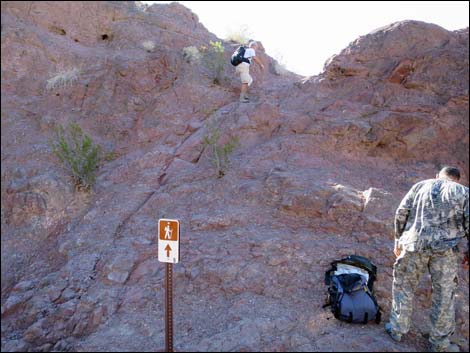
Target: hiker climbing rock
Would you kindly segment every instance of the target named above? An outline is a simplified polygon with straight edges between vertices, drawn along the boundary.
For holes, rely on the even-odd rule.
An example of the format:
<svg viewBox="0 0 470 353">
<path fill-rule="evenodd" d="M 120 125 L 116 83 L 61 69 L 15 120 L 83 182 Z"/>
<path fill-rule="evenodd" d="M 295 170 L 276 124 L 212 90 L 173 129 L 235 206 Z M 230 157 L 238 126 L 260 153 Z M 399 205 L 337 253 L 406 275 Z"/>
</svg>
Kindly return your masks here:
<svg viewBox="0 0 470 353">
<path fill-rule="evenodd" d="M 250 101 L 247 95 L 248 89 L 251 85 L 253 81 L 249 71 L 252 60 L 258 64 L 264 71 L 264 66 L 262 62 L 256 55 L 256 51 L 258 48 L 258 43 L 254 41 L 251 41 L 246 49 L 244 46 L 239 47 L 232 56 L 232 65 L 236 66 L 236 71 L 239 75 L 242 83 L 240 97 L 240 102 L 246 103 Z"/>
<path fill-rule="evenodd" d="M 390 322 L 385 325 L 385 329 L 394 341 L 400 341 L 402 336 L 409 331 L 412 308 L 413 295 L 422 273 L 428 267 L 431 275 L 432 289 L 431 329 L 429 340 L 431 351 L 443 351 L 459 352 L 459 346 L 451 344 L 449 338 L 455 330 L 455 292 L 457 285 L 458 263 L 458 251 L 457 246 L 461 239 L 469 236 L 469 192 L 468 188 L 458 183 L 460 179 L 460 173 L 458 169 L 450 167 L 444 167 L 435 178 L 423 181 L 414 185 L 402 201 L 396 212 L 395 221 L 395 245 L 394 252 L 396 256 L 393 273 L 392 306 L 390 317 Z"/>
</svg>

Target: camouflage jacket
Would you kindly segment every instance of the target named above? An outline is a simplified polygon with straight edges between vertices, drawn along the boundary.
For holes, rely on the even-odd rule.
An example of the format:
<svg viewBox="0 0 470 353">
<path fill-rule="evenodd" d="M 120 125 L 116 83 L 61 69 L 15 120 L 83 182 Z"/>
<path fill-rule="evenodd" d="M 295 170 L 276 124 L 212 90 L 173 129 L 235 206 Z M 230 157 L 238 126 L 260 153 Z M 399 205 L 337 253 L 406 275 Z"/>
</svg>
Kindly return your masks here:
<svg viewBox="0 0 470 353">
<path fill-rule="evenodd" d="M 410 251 L 435 250 L 445 250 L 456 246 L 462 238 L 469 235 L 469 189 L 461 184 L 442 178 L 422 181 L 414 185 L 404 198 L 398 208 L 395 215 L 395 236 L 397 244 L 403 249 Z"/>
</svg>

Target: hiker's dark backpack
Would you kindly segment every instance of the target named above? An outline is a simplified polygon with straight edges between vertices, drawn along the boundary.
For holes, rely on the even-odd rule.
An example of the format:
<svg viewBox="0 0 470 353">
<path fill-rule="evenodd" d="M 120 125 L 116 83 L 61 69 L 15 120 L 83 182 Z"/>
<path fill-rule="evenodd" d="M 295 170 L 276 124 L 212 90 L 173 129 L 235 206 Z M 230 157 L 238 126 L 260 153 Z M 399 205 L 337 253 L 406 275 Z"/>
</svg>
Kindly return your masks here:
<svg viewBox="0 0 470 353">
<path fill-rule="evenodd" d="M 245 49 L 247 49 L 243 46 L 241 46 L 232 54 L 231 59 L 231 64 L 234 66 L 238 66 L 240 63 L 245 61 L 246 63 L 246 59 L 244 59 Z"/>
<path fill-rule="evenodd" d="M 373 293 L 373 284 L 376 279 L 377 269 L 367 258 L 356 255 L 350 255 L 338 261 L 331 262 L 331 269 L 325 273 L 325 283 L 328 287 L 328 300 L 324 307 L 330 306 L 335 318 L 344 321 L 352 323 L 361 323 L 365 324 L 372 320 L 379 324 L 381 319 L 381 312 Z"/>
</svg>

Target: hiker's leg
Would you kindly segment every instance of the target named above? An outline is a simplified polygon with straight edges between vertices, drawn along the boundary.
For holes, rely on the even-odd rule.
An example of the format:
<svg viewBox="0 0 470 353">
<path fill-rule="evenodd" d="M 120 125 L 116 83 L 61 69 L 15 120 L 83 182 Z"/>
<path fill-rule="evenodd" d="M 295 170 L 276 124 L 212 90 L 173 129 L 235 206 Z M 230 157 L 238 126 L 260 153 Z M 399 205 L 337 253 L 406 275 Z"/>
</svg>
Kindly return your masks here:
<svg viewBox="0 0 470 353">
<path fill-rule="evenodd" d="M 253 81 L 253 79 L 249 73 L 249 66 L 247 70 L 248 82 L 248 86 L 250 87 L 252 85 Z"/>
<path fill-rule="evenodd" d="M 430 260 L 429 267 L 432 283 L 432 298 L 431 321 L 431 331 L 429 340 L 431 344 L 439 348 L 438 351 L 443 350 L 450 345 L 449 336 L 452 335 L 455 329 L 455 309 L 454 304 L 455 300 L 454 296 L 457 285 L 458 263 L 457 254 L 451 249 L 440 253 L 433 253 Z"/>
<path fill-rule="evenodd" d="M 248 84 L 244 83 L 243 83 L 241 88 L 240 99 L 239 97 L 240 102 L 248 102 L 249 100 L 247 96 Z"/>
<path fill-rule="evenodd" d="M 428 255 L 421 253 L 403 251 L 401 255 L 396 260 L 393 272 L 392 307 L 390 318 L 391 329 L 399 334 L 406 334 L 409 330 L 412 311 L 414 292 L 418 284 L 423 271 L 427 262 Z"/>
<path fill-rule="evenodd" d="M 240 97 L 240 101 L 244 101 L 248 100 L 247 94 L 248 88 L 251 84 L 253 80 L 249 74 L 249 64 L 248 64 L 244 62 L 237 66 L 238 71 L 240 74 L 242 85 Z"/>
</svg>

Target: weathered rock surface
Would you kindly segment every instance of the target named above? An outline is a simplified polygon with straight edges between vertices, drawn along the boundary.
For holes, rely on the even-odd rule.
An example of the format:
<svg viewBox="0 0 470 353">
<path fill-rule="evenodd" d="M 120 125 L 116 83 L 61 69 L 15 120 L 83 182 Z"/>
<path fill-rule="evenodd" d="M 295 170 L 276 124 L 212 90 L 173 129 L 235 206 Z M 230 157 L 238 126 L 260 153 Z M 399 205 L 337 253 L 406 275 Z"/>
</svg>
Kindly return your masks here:
<svg viewBox="0 0 470 353">
<path fill-rule="evenodd" d="M 157 5 L 144 9 L 132 2 L 2 2 L 2 7 L 2 137 L 1 141 L 2 287 L 2 351 L 147 351 L 164 349 L 164 266 L 157 261 L 157 218 L 170 217 L 181 219 L 181 263 L 175 266 L 175 349 L 184 351 L 423 351 L 429 330 L 430 284 L 427 275 L 418 289 L 412 331 L 400 345 L 390 341 L 380 325 L 349 325 L 335 320 L 327 309 L 321 309 L 327 294 L 322 278 L 331 261 L 352 253 L 369 257 L 380 268 L 375 292 L 387 318 L 390 307 L 393 255 L 393 213 L 404 194 L 417 181 L 433 177 L 442 164 L 459 166 L 466 186 L 469 180 L 468 29 L 452 32 L 434 25 L 410 20 L 392 24 L 361 37 L 326 63 L 323 74 L 305 79 L 290 73 L 279 74 L 273 60 L 260 50 L 266 71 L 254 67 L 253 103 L 238 104 L 239 82 L 228 59 L 236 44 L 224 42 L 226 65 L 221 85 L 215 85 L 207 69 L 184 56 L 183 49 L 190 46 L 201 48 L 218 39 L 199 23 L 197 16 L 179 4 Z M 54 127 L 74 121 L 116 158 L 101 164 L 94 193 L 75 192 L 66 174 L 52 154 L 48 140 L 54 137 Z M 231 165 L 223 178 L 217 178 L 203 140 L 213 126 L 219 129 L 222 143 L 236 136 L 240 143 L 231 156 Z M 468 272 L 461 271 L 457 297 L 457 330 L 452 339 L 466 351 L 469 343 Z M 71 85 L 49 90 L 45 84 L 60 68 L 79 68 L 79 75 Z"/>
</svg>

